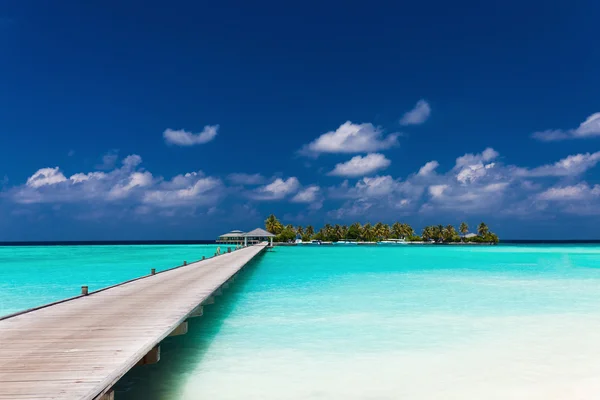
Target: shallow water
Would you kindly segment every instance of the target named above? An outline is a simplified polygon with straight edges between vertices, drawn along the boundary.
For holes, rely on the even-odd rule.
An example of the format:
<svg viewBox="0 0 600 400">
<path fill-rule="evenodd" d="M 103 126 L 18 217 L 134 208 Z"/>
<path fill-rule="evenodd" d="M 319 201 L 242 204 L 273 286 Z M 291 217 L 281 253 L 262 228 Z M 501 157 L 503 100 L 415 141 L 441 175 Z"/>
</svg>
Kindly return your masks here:
<svg viewBox="0 0 600 400">
<path fill-rule="evenodd" d="M 117 399 L 352 399 L 595 399 L 600 391 L 600 341 L 596 340 L 600 325 L 600 246 L 447 246 L 341 247 L 327 246 L 277 248 L 254 261 L 216 303 L 205 308 L 205 316 L 191 320 L 188 334 L 167 339 L 161 347 L 160 363 L 133 369 L 117 386 Z M 21 282 L 26 282 L 28 265 L 23 267 Z"/>
<path fill-rule="evenodd" d="M 81 285 L 88 285 L 91 291 L 149 274 L 152 267 L 159 271 L 181 265 L 184 260 L 189 262 L 213 255 L 216 251 L 217 245 L 97 245 L 91 246 L 0 246 L 0 316 L 81 294 Z"/>
</svg>

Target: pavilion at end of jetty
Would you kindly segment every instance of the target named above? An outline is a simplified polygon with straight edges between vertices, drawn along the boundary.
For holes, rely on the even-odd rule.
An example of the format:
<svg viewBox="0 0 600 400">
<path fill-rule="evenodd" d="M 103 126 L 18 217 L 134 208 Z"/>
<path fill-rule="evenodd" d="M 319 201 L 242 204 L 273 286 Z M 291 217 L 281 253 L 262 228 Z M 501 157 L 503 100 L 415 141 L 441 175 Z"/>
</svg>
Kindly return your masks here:
<svg viewBox="0 0 600 400">
<path fill-rule="evenodd" d="M 245 246 L 257 244 L 262 242 L 269 241 L 269 245 L 272 246 L 273 238 L 277 236 L 261 228 L 257 228 L 248 232 L 244 232 L 239 230 L 234 230 L 219 236 L 217 243 L 241 245 Z"/>
</svg>

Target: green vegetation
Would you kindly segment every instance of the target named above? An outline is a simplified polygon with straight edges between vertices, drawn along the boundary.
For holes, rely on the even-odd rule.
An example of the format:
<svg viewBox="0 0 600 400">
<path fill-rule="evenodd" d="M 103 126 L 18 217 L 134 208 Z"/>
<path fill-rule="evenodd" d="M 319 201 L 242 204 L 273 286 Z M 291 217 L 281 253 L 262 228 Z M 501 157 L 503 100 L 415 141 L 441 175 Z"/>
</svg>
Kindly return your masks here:
<svg viewBox="0 0 600 400">
<path fill-rule="evenodd" d="M 276 235 L 274 242 L 290 242 L 299 237 L 306 242 L 313 240 L 330 241 L 351 240 L 367 242 L 372 242 L 389 239 L 403 239 L 407 241 L 433 241 L 437 243 L 455 243 L 459 242 L 488 243 L 495 244 L 499 242 L 497 235 L 490 231 L 487 225 L 483 222 L 479 224 L 477 229 L 478 235 L 466 237 L 469 231 L 468 225 L 464 222 L 460 224 L 458 232 L 453 225 L 442 226 L 444 225 L 428 226 L 423 229 L 421 236 L 415 235 L 415 231 L 409 224 L 396 222 L 390 225 L 379 222 L 374 225 L 367 223 L 363 225 L 357 222 L 350 225 L 337 225 L 326 224 L 317 231 L 310 224 L 305 227 L 282 224 L 272 213 L 265 221 L 266 230 Z"/>
</svg>

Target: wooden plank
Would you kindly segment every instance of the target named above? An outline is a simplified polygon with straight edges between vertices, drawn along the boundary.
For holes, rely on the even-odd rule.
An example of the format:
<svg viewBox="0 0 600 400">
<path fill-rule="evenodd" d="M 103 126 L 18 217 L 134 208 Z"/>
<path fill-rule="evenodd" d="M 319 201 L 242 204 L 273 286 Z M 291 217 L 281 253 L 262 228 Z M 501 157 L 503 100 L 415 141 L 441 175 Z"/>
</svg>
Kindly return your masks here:
<svg viewBox="0 0 600 400">
<path fill-rule="evenodd" d="M 89 294 L 19 314 L 0 320 L 0 399 L 34 399 L 93 400 L 102 398 L 122 376 L 160 344 L 162 340 L 182 324 L 189 317 L 198 313 L 198 307 L 210 298 L 245 265 L 266 247 L 263 243 L 162 272 Z"/>
</svg>

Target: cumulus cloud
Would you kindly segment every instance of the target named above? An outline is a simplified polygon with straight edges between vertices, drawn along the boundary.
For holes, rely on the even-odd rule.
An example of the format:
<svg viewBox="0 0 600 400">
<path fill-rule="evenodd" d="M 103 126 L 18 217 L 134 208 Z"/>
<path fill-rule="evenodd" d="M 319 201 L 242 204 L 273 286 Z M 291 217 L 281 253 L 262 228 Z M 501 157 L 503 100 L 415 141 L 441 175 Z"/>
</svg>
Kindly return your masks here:
<svg viewBox="0 0 600 400">
<path fill-rule="evenodd" d="M 429 117 L 431 113 L 431 108 L 427 101 L 420 99 L 416 104 L 414 108 L 404 114 L 400 121 L 400 125 L 418 125 L 424 123 Z"/>
<path fill-rule="evenodd" d="M 227 178 L 231 183 L 241 185 L 257 185 L 262 184 L 266 182 L 266 178 L 262 175 L 258 173 L 253 174 L 241 173 L 230 173 Z"/>
<path fill-rule="evenodd" d="M 201 133 L 194 133 L 182 129 L 178 130 L 174 130 L 169 128 L 163 132 L 163 136 L 167 144 L 182 146 L 190 146 L 208 143 L 216 137 L 219 129 L 219 125 L 206 125 Z"/>
<path fill-rule="evenodd" d="M 313 203 L 317 201 L 320 190 L 320 187 L 316 185 L 311 185 L 299 191 L 291 200 L 292 202 L 301 203 Z"/>
<path fill-rule="evenodd" d="M 499 157 L 499 153 L 490 147 L 479 153 L 468 153 L 457 158 L 454 166 L 445 173 L 438 173 L 439 165 L 438 161 L 430 161 L 404 180 L 396 179 L 389 175 L 363 178 L 353 185 L 346 180 L 340 185 L 328 189 L 329 195 L 334 198 L 348 199 L 344 205 L 330 215 L 337 217 L 352 215 L 360 210 L 376 215 L 388 215 L 392 209 L 398 215 L 406 215 L 417 212 L 425 212 L 430 213 L 451 210 L 466 213 L 477 213 L 487 210 L 497 209 L 511 192 L 509 188 L 514 178 L 511 176 L 512 167 L 506 167 L 490 161 L 495 160 Z"/>
<path fill-rule="evenodd" d="M 429 192 L 432 197 L 438 197 L 442 196 L 444 192 L 448 189 L 449 185 L 443 184 L 439 184 L 441 185 L 433 185 L 429 187 Z"/>
<path fill-rule="evenodd" d="M 256 189 L 252 192 L 250 197 L 259 200 L 279 200 L 284 198 L 287 196 L 296 192 L 301 185 L 296 177 L 291 177 L 285 180 L 278 178 L 272 182 Z"/>
<path fill-rule="evenodd" d="M 352 177 L 357 177 L 367 175 L 379 170 L 387 168 L 392 162 L 382 154 L 376 153 L 371 153 L 365 156 L 356 156 L 344 163 L 338 163 L 332 171 L 327 174 L 333 176 Z"/>
<path fill-rule="evenodd" d="M 487 175 L 489 170 L 495 166 L 495 163 L 485 163 L 497 158 L 500 154 L 492 148 L 486 148 L 482 153 L 472 154 L 474 153 L 469 153 L 457 158 L 453 171 L 457 171 L 456 176 L 456 180 L 460 183 L 464 185 L 472 183 Z"/>
<path fill-rule="evenodd" d="M 186 174 L 175 177 L 172 181 L 168 181 L 161 185 L 156 189 L 145 192 L 142 199 L 143 203 L 153 205 L 159 207 L 173 207 L 185 205 L 199 205 L 214 204 L 223 193 L 223 185 L 220 179 L 209 177 L 203 177 L 202 174 Z"/>
<path fill-rule="evenodd" d="M 388 174 L 369 175 L 390 162 L 379 152 L 356 156 L 334 168 L 335 175 L 349 177 L 335 186 L 325 187 L 315 183 L 303 186 L 296 177 L 266 179 L 260 174 L 233 173 L 225 177 L 229 187 L 218 177 L 208 176 L 201 170 L 180 174 L 167 179 L 144 169 L 141 157 L 137 155 L 127 156 L 111 170 L 77 172 L 69 175 L 57 167 L 42 168 L 36 171 L 21 185 L 3 188 L 2 196 L 21 204 L 43 203 L 76 204 L 89 208 L 90 212 L 108 215 L 107 210 L 123 213 L 130 208 L 136 215 L 161 216 L 196 213 L 198 206 L 208 210 L 219 204 L 219 212 L 225 213 L 235 199 L 243 198 L 247 201 L 283 200 L 306 205 L 311 213 L 321 208 L 324 203 L 335 205 L 333 210 L 323 212 L 334 218 L 362 217 L 380 219 L 420 213 L 442 213 L 451 211 L 455 214 L 529 216 L 563 212 L 584 215 L 600 214 L 600 185 L 590 185 L 584 182 L 574 183 L 574 179 L 598 164 L 600 160 L 600 152 L 568 155 L 556 162 L 528 168 L 505 164 L 496 150 L 488 148 L 479 153 L 468 153 L 456 158 L 455 164 L 445 167 L 436 161 L 430 161 L 401 179 Z"/>
<path fill-rule="evenodd" d="M 533 133 L 532 137 L 538 140 L 547 142 L 552 141 L 559 141 L 568 139 L 587 138 L 600 136 L 600 112 L 591 115 L 575 129 L 570 129 L 566 130 L 556 129 L 547 130 Z"/>
<path fill-rule="evenodd" d="M 487 148 L 480 153 L 475 154 L 471 153 L 466 154 L 457 158 L 456 161 L 455 168 L 457 168 L 470 165 L 477 164 L 484 162 L 488 162 L 495 159 L 499 156 L 499 153 L 492 148 Z"/>
<path fill-rule="evenodd" d="M 440 165 L 439 164 L 436 160 L 428 162 L 422 167 L 421 167 L 418 173 L 419 176 L 426 176 L 431 174 Z"/>
<path fill-rule="evenodd" d="M 369 123 L 357 124 L 347 121 L 336 130 L 325 133 L 310 143 L 306 145 L 299 151 L 301 155 L 316 156 L 322 153 L 354 153 L 373 152 L 388 149 L 398 145 L 398 133 L 393 133 L 386 136 L 381 128 L 375 126 Z"/>
<path fill-rule="evenodd" d="M 538 194 L 537 197 L 539 200 L 554 201 L 559 201 L 563 202 L 566 201 L 590 199 L 591 198 L 600 196 L 600 185 L 595 185 L 591 188 L 587 183 L 583 182 L 575 185 L 552 187 Z"/>
<path fill-rule="evenodd" d="M 127 197 L 131 193 L 133 189 L 146 187 L 151 185 L 153 180 L 153 175 L 149 172 L 133 172 L 128 176 L 124 179 L 113 186 L 110 190 L 108 194 L 108 199 L 119 199 Z"/>
<path fill-rule="evenodd" d="M 139 155 L 135 154 L 133 154 L 124 158 L 122 162 L 123 165 L 130 168 L 133 168 L 137 166 L 142 163 L 142 159 Z"/>
<path fill-rule="evenodd" d="M 26 185 L 31 188 L 38 188 L 44 186 L 57 184 L 63 182 L 67 180 L 63 173 L 59 171 L 59 167 L 55 167 L 53 168 L 42 168 L 35 172 L 32 176 L 27 179 Z"/>
<path fill-rule="evenodd" d="M 84 173 L 76 173 L 67 178 L 59 168 L 43 168 L 35 172 L 24 185 L 12 188 L 9 193 L 15 202 L 23 204 L 42 203 L 78 203 L 94 205 L 96 213 L 99 206 L 109 207 L 114 204 L 120 207 L 124 204 L 137 205 L 136 213 L 150 213 L 153 207 L 164 209 L 170 207 L 174 208 L 184 206 L 213 205 L 226 192 L 219 178 L 207 177 L 200 171 L 177 175 L 170 180 L 166 180 L 140 168 L 142 161 L 141 156 L 133 154 L 124 158 L 121 167 L 105 172 L 96 171 Z"/>
<path fill-rule="evenodd" d="M 466 184 L 471 183 L 483 177 L 487 174 L 487 171 L 495 166 L 495 163 L 484 164 L 482 163 L 478 163 L 476 164 L 466 165 L 460 170 L 456 176 L 456 180 L 462 184 Z"/>
<path fill-rule="evenodd" d="M 593 153 L 586 153 L 567 156 L 553 164 L 545 165 L 531 169 L 519 168 L 515 169 L 515 174 L 519 176 L 530 177 L 546 177 L 551 176 L 560 177 L 580 175 L 596 165 L 600 160 L 600 152 Z"/>
</svg>

